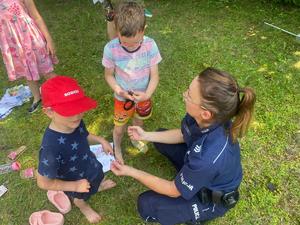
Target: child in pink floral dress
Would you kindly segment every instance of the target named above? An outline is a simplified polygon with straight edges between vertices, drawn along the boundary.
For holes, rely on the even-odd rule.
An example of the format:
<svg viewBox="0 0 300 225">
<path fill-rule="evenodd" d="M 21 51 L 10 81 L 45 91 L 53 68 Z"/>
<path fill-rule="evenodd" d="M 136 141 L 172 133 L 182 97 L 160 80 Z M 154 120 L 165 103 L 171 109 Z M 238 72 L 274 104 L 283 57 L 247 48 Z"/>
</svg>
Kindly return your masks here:
<svg viewBox="0 0 300 225">
<path fill-rule="evenodd" d="M 53 72 L 53 62 L 55 65 L 58 61 L 56 56 L 55 49 L 53 42 L 46 25 L 43 19 L 39 13 L 35 5 L 33 0 L 0 0 L 0 46 L 4 63 L 6 67 L 9 80 L 13 81 L 20 78 L 25 78 L 34 98 L 31 106 L 28 111 L 31 113 L 37 109 L 40 103 L 39 80 L 41 74 L 46 75 L 47 78 L 55 76 Z"/>
</svg>

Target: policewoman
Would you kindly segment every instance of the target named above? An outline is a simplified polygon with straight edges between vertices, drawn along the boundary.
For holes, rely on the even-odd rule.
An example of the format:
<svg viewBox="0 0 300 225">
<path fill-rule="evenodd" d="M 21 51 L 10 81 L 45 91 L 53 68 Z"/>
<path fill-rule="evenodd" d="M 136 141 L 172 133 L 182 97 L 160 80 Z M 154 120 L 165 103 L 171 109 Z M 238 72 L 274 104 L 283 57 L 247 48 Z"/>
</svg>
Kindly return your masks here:
<svg viewBox="0 0 300 225">
<path fill-rule="evenodd" d="M 144 220 L 150 222 L 157 222 L 163 225 L 170 225 L 183 223 L 192 224 L 199 224 L 203 221 L 207 221 L 222 216 L 237 203 L 239 196 L 238 189 L 242 179 L 242 172 L 240 152 L 240 147 L 237 139 L 244 136 L 248 128 L 253 112 L 255 100 L 255 94 L 251 88 L 240 88 L 234 78 L 227 73 L 213 68 L 207 68 L 194 78 L 187 90 L 183 93 L 186 109 L 186 116 L 182 119 L 181 129 L 161 130 L 154 132 L 145 132 L 142 128 L 133 126 L 128 128 L 128 134 L 132 140 L 144 140 L 153 142 L 157 150 L 169 159 L 178 171 L 174 180 L 170 181 L 114 161 L 111 168 L 116 176 L 129 176 L 134 178 L 150 189 L 139 196 L 138 203 L 138 211 Z"/>
</svg>

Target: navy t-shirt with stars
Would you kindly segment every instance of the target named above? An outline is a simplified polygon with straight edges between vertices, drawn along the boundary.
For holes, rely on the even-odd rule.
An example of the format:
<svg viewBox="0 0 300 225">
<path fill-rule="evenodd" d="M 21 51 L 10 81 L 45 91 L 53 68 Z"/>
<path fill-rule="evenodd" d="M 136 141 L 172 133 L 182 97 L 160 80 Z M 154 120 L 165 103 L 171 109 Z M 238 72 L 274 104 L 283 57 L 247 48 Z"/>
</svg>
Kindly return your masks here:
<svg viewBox="0 0 300 225">
<path fill-rule="evenodd" d="M 100 172 L 102 175 L 102 166 L 95 156 L 90 150 L 87 138 L 89 134 L 82 120 L 79 127 L 69 134 L 61 133 L 53 130 L 48 127 L 45 132 L 42 142 L 39 155 L 39 165 L 38 170 L 39 174 L 50 179 L 59 179 L 67 181 L 73 181 L 83 179 L 87 179 L 90 183 L 99 176 Z"/>
</svg>

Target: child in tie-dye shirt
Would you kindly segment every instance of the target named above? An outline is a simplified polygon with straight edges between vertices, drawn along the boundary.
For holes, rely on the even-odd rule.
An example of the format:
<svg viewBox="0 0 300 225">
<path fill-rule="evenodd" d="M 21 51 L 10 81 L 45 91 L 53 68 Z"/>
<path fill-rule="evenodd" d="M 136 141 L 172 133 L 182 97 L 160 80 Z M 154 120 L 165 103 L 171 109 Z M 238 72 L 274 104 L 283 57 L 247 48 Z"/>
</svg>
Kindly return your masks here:
<svg viewBox="0 0 300 225">
<path fill-rule="evenodd" d="M 133 124 L 139 126 L 143 126 L 143 120 L 151 117 L 152 108 L 151 97 L 155 90 L 159 81 L 158 64 L 162 60 L 157 46 L 154 40 L 144 35 L 145 25 L 146 22 L 144 14 L 144 8 L 136 2 L 123 2 L 117 8 L 114 19 L 117 31 L 118 37 L 112 40 L 105 46 L 102 63 L 105 68 L 105 78 L 108 83 L 114 92 L 114 128 L 113 135 L 115 155 L 120 162 L 123 162 L 121 147 L 121 141 L 126 128 L 126 123 L 133 117 Z M 133 142 L 134 145 L 144 152 L 147 150 L 147 144 L 140 142 Z"/>
</svg>

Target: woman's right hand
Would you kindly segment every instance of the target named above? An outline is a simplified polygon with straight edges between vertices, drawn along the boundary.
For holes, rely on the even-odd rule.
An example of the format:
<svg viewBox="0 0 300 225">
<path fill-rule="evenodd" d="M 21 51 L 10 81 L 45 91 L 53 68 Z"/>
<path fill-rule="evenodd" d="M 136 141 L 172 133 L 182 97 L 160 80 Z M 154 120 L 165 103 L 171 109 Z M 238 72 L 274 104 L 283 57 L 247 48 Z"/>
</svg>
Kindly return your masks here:
<svg viewBox="0 0 300 225">
<path fill-rule="evenodd" d="M 133 168 L 124 164 L 121 164 L 121 163 L 117 161 L 113 161 L 110 168 L 113 173 L 117 176 L 128 176 L 130 174 L 130 170 L 133 169 Z"/>
<path fill-rule="evenodd" d="M 145 135 L 146 133 L 141 127 L 137 126 L 129 126 L 128 129 L 128 134 L 130 138 L 130 139 L 138 141 L 143 140 L 145 140 Z"/>
<path fill-rule="evenodd" d="M 76 192 L 82 193 L 87 192 L 89 192 L 90 186 L 90 182 L 89 184 L 88 180 L 84 179 L 79 179 L 81 180 L 77 180 L 76 183 Z"/>
</svg>

